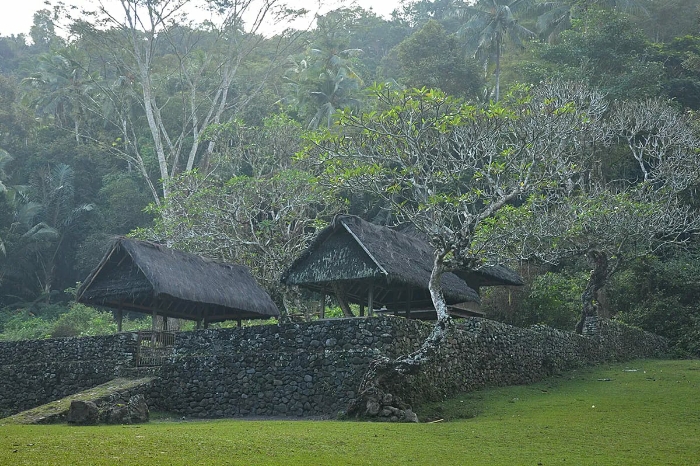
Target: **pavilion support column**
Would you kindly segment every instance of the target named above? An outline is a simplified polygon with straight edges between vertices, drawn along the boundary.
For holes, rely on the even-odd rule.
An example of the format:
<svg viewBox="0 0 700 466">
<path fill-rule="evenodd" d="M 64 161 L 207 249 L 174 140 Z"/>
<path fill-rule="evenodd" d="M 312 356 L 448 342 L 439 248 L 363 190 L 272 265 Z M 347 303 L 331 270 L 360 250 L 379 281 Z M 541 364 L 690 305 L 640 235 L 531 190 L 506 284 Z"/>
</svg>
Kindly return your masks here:
<svg viewBox="0 0 700 466">
<path fill-rule="evenodd" d="M 199 330 L 201 328 L 202 320 L 203 319 L 199 318 L 196 321 L 196 329 Z"/>
<path fill-rule="evenodd" d="M 239 319 L 237 321 L 237 327 L 240 328 L 242 327 L 242 321 L 243 320 Z"/>
<path fill-rule="evenodd" d="M 157 313 L 155 309 L 154 309 L 152 313 L 152 331 L 155 331 L 156 329 Z"/>
<path fill-rule="evenodd" d="M 359 313 L 360 317 L 364 317 L 365 313 L 365 307 L 364 303 L 361 303 L 360 306 Z"/>
<path fill-rule="evenodd" d="M 319 318 L 324 320 L 325 316 L 325 312 L 326 292 L 324 288 L 321 293 L 321 298 L 319 312 Z"/>
<path fill-rule="evenodd" d="M 118 331 L 118 332 L 122 332 L 123 316 L 123 312 L 121 308 L 119 308 L 116 312 L 117 327 Z"/>
<path fill-rule="evenodd" d="M 368 311 L 367 313 L 368 317 L 373 317 L 374 313 L 373 311 L 374 307 L 374 286 L 375 285 L 371 284 L 368 293 L 368 306 L 367 304 Z"/>
</svg>

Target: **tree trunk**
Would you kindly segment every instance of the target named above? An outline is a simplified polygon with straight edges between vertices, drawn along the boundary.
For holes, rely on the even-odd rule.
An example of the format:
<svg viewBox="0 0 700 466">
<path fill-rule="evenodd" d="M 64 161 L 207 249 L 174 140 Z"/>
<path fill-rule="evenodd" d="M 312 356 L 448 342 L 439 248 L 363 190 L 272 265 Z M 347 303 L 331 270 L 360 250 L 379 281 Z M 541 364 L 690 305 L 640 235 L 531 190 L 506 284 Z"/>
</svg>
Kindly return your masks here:
<svg viewBox="0 0 700 466">
<path fill-rule="evenodd" d="M 499 36 L 496 45 L 496 55 L 495 62 L 496 60 L 495 79 L 496 83 L 495 84 L 495 101 L 499 103 L 500 95 L 500 73 L 501 71 L 500 66 L 501 44 L 501 40 Z"/>
<path fill-rule="evenodd" d="M 372 362 L 360 385 L 357 399 L 347 408 L 348 415 L 360 417 L 374 417 L 386 408 L 395 409 L 402 414 L 398 416 L 400 420 L 416 420 L 409 406 L 404 403 L 397 397 L 385 391 L 390 385 L 394 385 L 407 375 L 416 374 L 424 366 L 431 363 L 441 344 L 454 325 L 449 315 L 440 280 L 447 269 L 443 263 L 444 254 L 436 253 L 429 283 L 429 288 L 438 319 L 432 330 L 419 349 L 407 355 L 401 356 L 393 360 L 387 357 L 380 357 Z"/>
<path fill-rule="evenodd" d="M 333 291 L 335 295 L 339 305 L 343 313 L 344 317 L 355 317 L 351 310 L 347 301 L 346 295 L 344 290 L 341 286 L 336 283 L 333 283 Z"/>
<path fill-rule="evenodd" d="M 609 266 L 608 256 L 605 252 L 594 250 L 590 250 L 587 254 L 588 260 L 592 263 L 593 267 L 587 284 L 581 297 L 582 303 L 582 309 L 581 318 L 576 327 L 576 332 L 581 334 L 587 317 L 593 317 L 598 315 L 599 297 L 600 290 L 605 286 L 609 274 L 608 270 Z"/>
</svg>

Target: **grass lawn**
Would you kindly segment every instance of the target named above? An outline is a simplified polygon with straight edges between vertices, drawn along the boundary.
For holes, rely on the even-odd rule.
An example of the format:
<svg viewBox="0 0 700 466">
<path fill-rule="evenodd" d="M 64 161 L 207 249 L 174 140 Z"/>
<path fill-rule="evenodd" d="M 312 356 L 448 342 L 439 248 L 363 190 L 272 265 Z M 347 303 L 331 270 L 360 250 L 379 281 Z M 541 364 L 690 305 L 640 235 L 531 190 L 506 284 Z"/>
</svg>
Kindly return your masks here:
<svg viewBox="0 0 700 466">
<path fill-rule="evenodd" d="M 171 465 L 226 464 L 259 465 L 281 464 L 322 465 L 334 464 L 501 465 L 700 465 L 700 360 L 641 361 L 608 365 L 571 372 L 534 385 L 499 388 L 475 392 L 418 409 L 420 419 L 443 419 L 436 423 L 401 424 L 325 421 L 231 421 L 173 422 L 157 421 L 138 426 L 101 426 L 93 427 L 0 425 L 0 465 L 100 465 L 104 464 L 143 465 Z"/>
</svg>

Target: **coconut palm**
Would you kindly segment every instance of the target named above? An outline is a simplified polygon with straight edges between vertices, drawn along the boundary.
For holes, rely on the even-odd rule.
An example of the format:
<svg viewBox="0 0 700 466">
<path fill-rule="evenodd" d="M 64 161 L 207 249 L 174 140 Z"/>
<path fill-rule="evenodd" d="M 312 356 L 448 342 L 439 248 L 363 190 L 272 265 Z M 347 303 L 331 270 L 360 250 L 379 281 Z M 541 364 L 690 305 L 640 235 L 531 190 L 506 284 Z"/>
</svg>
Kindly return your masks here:
<svg viewBox="0 0 700 466">
<path fill-rule="evenodd" d="M 53 167 L 46 167 L 35 174 L 30 186 L 26 187 L 15 187 L 11 203 L 14 214 L 13 223 L 9 233 L 13 238 L 12 247 L 8 252 L 8 260 L 3 274 L 6 282 L 12 282 L 18 295 L 35 296 L 37 289 L 47 297 L 53 288 L 58 263 L 63 252 L 65 240 L 74 233 L 76 221 L 94 208 L 93 204 L 75 205 L 74 198 L 73 170 L 67 164 L 58 164 Z"/>
<path fill-rule="evenodd" d="M 343 29 L 347 19 L 346 15 L 352 12 L 340 10 L 318 18 L 318 36 L 313 47 L 308 50 L 305 58 L 294 63 L 285 75 L 290 91 L 287 101 L 293 103 L 302 114 L 309 118 L 308 128 L 316 128 L 323 125 L 330 126 L 334 113 L 338 110 L 347 108 L 358 109 L 361 101 L 356 97 L 364 82 L 353 67 L 353 60 L 364 52 L 360 49 L 346 47 L 347 43 Z"/>
<path fill-rule="evenodd" d="M 7 187 L 5 186 L 4 181 L 8 178 L 5 169 L 6 165 L 13 159 L 4 149 L 0 149 L 0 195 L 4 196 L 7 191 Z M 0 253 L 6 254 L 6 249 L 2 237 L 0 237 Z"/>
<path fill-rule="evenodd" d="M 523 40 L 534 38 L 536 34 L 519 24 L 514 15 L 518 10 L 523 10 L 529 6 L 531 0 L 512 0 L 508 3 L 501 4 L 496 0 L 481 0 L 474 5 L 464 6 L 462 14 L 468 19 L 460 29 L 460 36 L 466 39 L 466 44 L 469 50 L 473 52 L 473 56 L 481 61 L 486 70 L 492 61 L 495 66 L 494 74 L 495 78 L 494 98 L 498 102 L 500 95 L 500 75 L 501 69 L 500 64 L 503 51 L 507 39 L 519 48 L 524 48 Z"/>
<path fill-rule="evenodd" d="M 36 94 L 27 93 L 29 104 L 34 107 L 39 115 L 44 115 L 53 119 L 56 125 L 63 127 L 71 126 L 77 143 L 80 142 L 80 126 L 85 117 L 84 99 L 89 98 L 88 94 L 92 90 L 92 86 L 81 66 L 75 58 L 70 50 L 64 50 L 58 53 L 41 55 L 38 60 L 38 71 L 23 80 L 23 84 L 29 88 L 39 90 Z"/>
</svg>

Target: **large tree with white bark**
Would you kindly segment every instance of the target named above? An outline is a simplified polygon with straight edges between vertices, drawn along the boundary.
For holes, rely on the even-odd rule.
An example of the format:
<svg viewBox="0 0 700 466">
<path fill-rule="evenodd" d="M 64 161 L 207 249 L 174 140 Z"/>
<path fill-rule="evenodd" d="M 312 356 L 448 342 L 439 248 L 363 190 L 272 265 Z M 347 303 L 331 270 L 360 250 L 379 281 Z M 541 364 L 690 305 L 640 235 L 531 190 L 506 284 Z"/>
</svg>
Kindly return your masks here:
<svg viewBox="0 0 700 466">
<path fill-rule="evenodd" d="M 80 18 L 73 20 L 72 31 L 93 55 L 93 60 L 103 64 L 104 71 L 93 84 L 98 89 L 85 99 L 89 109 L 101 117 L 121 135 L 109 146 L 140 172 L 149 186 L 156 204 L 168 194 L 168 180 L 176 174 L 198 167 L 206 172 L 216 143 L 201 136 L 207 129 L 235 118 L 263 89 L 277 67 L 282 66 L 295 40 L 285 33 L 270 40 L 263 35 L 264 28 L 298 14 L 279 0 L 118 0 L 118 6 L 99 0 L 96 10 L 86 12 L 90 21 Z M 206 14 L 208 20 L 196 22 L 189 15 L 196 9 Z M 254 68 L 255 78 L 250 75 Z"/>
</svg>

